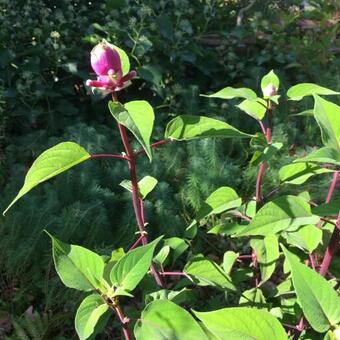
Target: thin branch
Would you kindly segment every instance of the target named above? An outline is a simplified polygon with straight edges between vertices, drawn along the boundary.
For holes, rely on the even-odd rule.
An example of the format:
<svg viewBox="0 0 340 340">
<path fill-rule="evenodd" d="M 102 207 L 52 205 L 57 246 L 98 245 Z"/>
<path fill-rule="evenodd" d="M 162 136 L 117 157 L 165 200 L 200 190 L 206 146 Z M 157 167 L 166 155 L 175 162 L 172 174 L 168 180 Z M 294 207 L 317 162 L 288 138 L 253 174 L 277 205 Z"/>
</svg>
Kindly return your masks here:
<svg viewBox="0 0 340 340">
<path fill-rule="evenodd" d="M 112 158 L 125 160 L 129 160 L 130 159 L 126 156 L 117 154 L 94 154 L 90 156 L 90 159 L 105 158 Z"/>
<path fill-rule="evenodd" d="M 167 139 L 169 140 L 164 140 L 158 141 L 154 143 L 150 144 L 151 149 L 152 148 L 156 148 L 161 145 L 167 144 L 171 142 L 171 140 Z M 135 156 L 138 156 L 142 154 L 145 154 L 145 150 L 143 149 L 138 150 L 135 154 Z"/>
</svg>

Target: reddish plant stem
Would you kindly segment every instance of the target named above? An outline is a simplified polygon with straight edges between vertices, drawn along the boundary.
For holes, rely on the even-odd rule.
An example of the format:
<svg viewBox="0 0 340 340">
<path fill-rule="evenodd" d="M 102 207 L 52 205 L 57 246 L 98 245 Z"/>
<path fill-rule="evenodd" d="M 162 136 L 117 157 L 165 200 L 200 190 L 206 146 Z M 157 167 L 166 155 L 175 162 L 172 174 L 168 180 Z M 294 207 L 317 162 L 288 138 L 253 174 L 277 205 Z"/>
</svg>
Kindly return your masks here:
<svg viewBox="0 0 340 340">
<path fill-rule="evenodd" d="M 319 272 L 320 276 L 325 276 L 328 270 L 331 261 L 334 255 L 340 248 L 340 211 L 337 220 L 336 225 L 329 243 L 326 249 L 321 266 Z M 336 184 L 337 180 L 338 172 L 333 173 L 333 179 L 327 193 L 326 202 L 327 204 L 330 203 Z M 299 336 L 305 327 L 304 317 L 302 317 L 297 327 L 296 328 L 298 332 L 295 335 L 294 340 L 299 338 Z M 313 269 L 316 270 L 315 265 L 313 262 L 313 255 L 311 253 L 309 261 Z M 321 228 L 323 222 L 317 224 L 317 228 Z"/>
<path fill-rule="evenodd" d="M 149 145 L 151 146 L 149 147 L 153 148 L 157 148 L 158 146 L 170 143 L 170 140 L 162 140 L 158 141 Z M 138 156 L 142 154 L 145 154 L 145 150 L 143 149 L 138 150 L 135 154 L 135 156 Z"/>
<path fill-rule="evenodd" d="M 131 340 L 132 338 L 128 329 L 128 325 L 129 319 L 125 317 L 125 316 L 122 310 L 119 305 L 120 304 L 117 304 L 113 306 L 120 321 L 122 326 L 122 330 L 125 338 L 125 340 Z"/>
<path fill-rule="evenodd" d="M 339 211 L 336 224 L 336 227 L 335 227 L 329 243 L 326 249 L 320 269 L 319 273 L 321 276 L 325 276 L 328 270 L 331 261 L 336 253 L 340 248 L 340 211 Z"/>
<path fill-rule="evenodd" d="M 333 178 L 327 194 L 326 201 L 325 201 L 327 204 L 330 203 L 337 181 L 337 179 L 339 172 L 337 171 L 333 174 Z"/>
<path fill-rule="evenodd" d="M 160 272 L 160 275 L 165 276 L 188 276 L 183 272 Z"/>
<path fill-rule="evenodd" d="M 145 238 L 145 235 L 144 234 L 140 236 L 133 244 L 129 249 L 128 252 L 132 251 L 134 249 L 142 242 L 143 238 Z"/>
<path fill-rule="evenodd" d="M 265 173 L 266 163 L 264 160 L 260 165 L 258 172 L 256 183 L 256 190 L 255 194 L 256 196 L 256 200 L 257 210 L 260 206 L 262 201 L 261 194 L 261 187 L 264 174 Z"/>
<path fill-rule="evenodd" d="M 126 130 L 124 126 L 120 124 L 118 124 L 119 131 L 121 136 L 121 139 L 125 149 L 128 159 L 128 166 L 130 174 L 131 183 L 132 189 L 132 201 L 136 219 L 139 230 L 141 235 L 145 234 L 145 227 L 143 218 L 144 214 L 141 210 L 144 208 L 140 201 L 141 200 L 138 193 L 138 184 L 136 172 L 135 156 L 130 146 Z M 160 287 L 164 288 L 165 286 L 161 277 L 155 268 L 154 264 L 151 264 L 151 272 L 154 277 L 156 282 Z M 141 241 L 144 246 L 148 243 L 146 235 Z"/>
<path fill-rule="evenodd" d="M 91 159 L 102 158 L 113 158 L 125 160 L 129 160 L 127 159 L 129 158 L 123 155 L 115 154 L 94 154 L 90 156 Z"/>
</svg>

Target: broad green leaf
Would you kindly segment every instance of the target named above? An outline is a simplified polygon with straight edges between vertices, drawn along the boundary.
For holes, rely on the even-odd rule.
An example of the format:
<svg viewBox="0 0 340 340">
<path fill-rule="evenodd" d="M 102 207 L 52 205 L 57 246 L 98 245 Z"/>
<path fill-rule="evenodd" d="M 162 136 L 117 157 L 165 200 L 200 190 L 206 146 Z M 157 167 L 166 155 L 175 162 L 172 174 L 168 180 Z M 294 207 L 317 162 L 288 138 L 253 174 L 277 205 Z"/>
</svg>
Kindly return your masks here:
<svg viewBox="0 0 340 340">
<path fill-rule="evenodd" d="M 191 258 L 184 268 L 184 272 L 189 275 L 193 277 L 194 281 L 201 286 L 212 286 L 221 289 L 228 289 L 233 291 L 237 290 L 231 281 L 229 276 L 214 262 L 206 258 L 202 255 L 197 255 Z"/>
<path fill-rule="evenodd" d="M 327 280 L 311 269 L 302 263 L 286 249 L 282 246 L 285 256 L 289 263 L 291 271 L 292 279 L 298 301 L 308 322 L 314 330 L 321 333 L 325 332 L 332 326 L 336 326 L 340 321 L 340 298 Z"/>
<path fill-rule="evenodd" d="M 85 291 L 90 291 L 96 289 L 103 290 L 103 285 L 104 261 L 99 255 L 87 249 L 80 246 L 67 244 L 62 242 L 48 233 L 52 241 L 53 258 L 56 270 L 61 280 L 67 287 Z"/>
<path fill-rule="evenodd" d="M 337 215 L 339 211 L 340 203 L 340 198 L 338 199 L 332 199 L 330 203 L 325 203 L 313 208 L 312 209 L 312 213 L 316 215 L 324 217 L 324 216 L 328 216 Z"/>
<path fill-rule="evenodd" d="M 314 225 L 308 225 L 300 227 L 297 231 L 288 232 L 284 235 L 288 243 L 297 247 L 310 253 L 314 251 L 322 240 L 322 230 L 318 228 Z"/>
<path fill-rule="evenodd" d="M 208 138 L 212 137 L 229 138 L 247 138 L 252 136 L 240 131 L 228 124 L 222 121 L 202 116 L 187 115 L 183 115 L 175 118 L 169 122 L 166 128 L 165 134 L 165 138 L 181 141 L 194 139 L 199 138 Z"/>
<path fill-rule="evenodd" d="M 239 253 L 236 253 L 232 251 L 228 251 L 224 253 L 222 266 L 224 271 L 226 272 L 229 276 L 233 266 L 239 255 Z"/>
<path fill-rule="evenodd" d="M 170 252 L 170 247 L 168 246 L 164 246 L 153 259 L 155 263 L 160 265 L 164 263 L 166 260 Z"/>
<path fill-rule="evenodd" d="M 197 220 L 204 218 L 213 214 L 219 214 L 227 210 L 239 207 L 242 203 L 241 199 L 233 189 L 229 187 L 220 187 L 212 193 L 209 196 L 205 201 L 199 211 L 197 215 Z"/>
<path fill-rule="evenodd" d="M 280 83 L 279 79 L 272 69 L 269 73 L 264 76 L 263 77 L 261 81 L 261 89 L 264 94 L 265 87 L 266 88 L 268 85 L 272 85 L 273 86 L 278 90 Z"/>
<path fill-rule="evenodd" d="M 251 288 L 251 289 L 244 291 L 241 296 L 239 300 L 239 307 L 246 307 L 262 309 L 267 309 L 266 300 L 260 288 Z"/>
<path fill-rule="evenodd" d="M 117 121 L 119 123 L 125 126 L 135 137 L 142 146 L 151 161 L 152 159 L 152 151 L 150 145 L 150 140 L 153 128 L 154 120 L 154 113 L 153 109 L 150 104 L 146 101 L 132 101 L 127 103 L 123 105 L 118 102 L 109 101 L 109 107 L 110 111 L 113 116 Z"/>
<path fill-rule="evenodd" d="M 275 143 L 273 143 L 266 147 L 263 151 L 263 152 L 256 151 L 253 156 L 249 163 L 250 165 L 255 166 L 259 165 L 260 163 L 264 161 L 268 161 L 282 148 L 283 144 L 279 142 Z"/>
<path fill-rule="evenodd" d="M 257 239 L 255 238 L 250 241 L 250 245 L 255 251 L 257 260 L 259 264 L 261 273 L 261 284 L 267 281 L 275 271 L 276 263 L 279 257 L 279 251 L 278 240 L 276 235 L 271 235 L 261 239 Z"/>
<path fill-rule="evenodd" d="M 178 257 L 182 255 L 188 247 L 189 247 L 187 243 L 184 239 L 177 237 L 172 237 L 164 240 L 164 245 L 170 247 L 172 251 L 171 252 L 172 264 L 174 264 Z"/>
<path fill-rule="evenodd" d="M 110 276 L 111 283 L 118 288 L 116 294 L 116 295 L 120 295 L 120 291 L 128 292 L 132 291 L 138 284 L 143 278 L 148 271 L 152 261 L 154 251 L 157 244 L 161 240 L 162 236 L 150 243 L 144 246 L 139 247 L 134 249 L 119 259 L 119 260 L 112 269 Z"/>
<path fill-rule="evenodd" d="M 109 44 L 113 49 L 117 51 L 120 57 L 122 71 L 124 76 L 125 75 L 130 71 L 130 63 L 129 58 L 126 52 L 117 46 L 112 44 Z"/>
<path fill-rule="evenodd" d="M 141 317 L 136 324 L 134 330 L 134 334 L 137 340 L 198 340 L 209 340 L 202 329 L 189 312 L 168 300 L 156 300 L 147 305 L 142 312 Z"/>
<path fill-rule="evenodd" d="M 229 99 L 238 98 L 242 98 L 251 100 L 255 100 L 258 98 L 257 97 L 256 93 L 252 90 L 248 88 L 239 88 L 227 87 L 213 94 L 207 95 L 200 95 L 202 96 L 212 98 Z"/>
<path fill-rule="evenodd" d="M 197 318 L 201 320 L 206 327 L 220 340 L 267 340 L 271 339 L 280 340 L 287 340 L 288 338 L 282 326 L 278 320 L 267 311 L 243 307 L 236 307 L 234 308 L 226 308 L 209 312 L 194 312 Z"/>
<path fill-rule="evenodd" d="M 244 230 L 245 226 L 237 223 L 232 222 L 230 223 L 225 223 L 219 224 L 209 229 L 207 233 L 212 234 L 221 234 L 227 236 L 231 235 L 236 234 Z"/>
<path fill-rule="evenodd" d="M 3 213 L 4 214 L 9 210 L 11 206 L 32 189 L 39 184 L 57 175 L 82 162 L 89 159 L 91 156 L 87 151 L 77 144 L 73 142 L 64 142 L 58 144 L 51 148 L 45 151 L 35 160 L 27 174 L 23 186 L 17 195 Z"/>
<path fill-rule="evenodd" d="M 310 177 L 321 174 L 330 172 L 334 172 L 334 170 L 323 168 L 315 164 L 309 163 L 293 163 L 282 167 L 279 171 L 279 177 L 281 181 L 286 183 L 298 185 L 303 183 L 307 181 Z"/>
<path fill-rule="evenodd" d="M 97 324 L 102 315 L 108 310 L 108 305 L 104 303 L 102 299 L 100 298 L 99 294 L 91 294 L 84 299 L 80 305 L 77 311 L 75 318 L 75 328 L 80 339 L 81 340 L 85 340 L 89 338 L 94 332 Z"/>
<path fill-rule="evenodd" d="M 321 134 L 322 140 L 325 146 L 333 148 L 340 153 L 340 106 L 326 100 L 316 95 L 315 96 L 314 116 L 321 130 Z"/>
<path fill-rule="evenodd" d="M 303 83 L 295 85 L 288 89 L 287 94 L 290 100 L 298 101 L 302 99 L 302 98 L 306 96 L 319 95 L 335 95 L 340 94 L 340 92 L 336 92 L 321 86 L 311 83 Z"/>
<path fill-rule="evenodd" d="M 169 300 L 177 304 L 179 304 L 189 302 L 191 303 L 196 300 L 196 296 L 194 291 L 192 290 L 187 288 L 183 288 L 183 289 L 179 291 L 163 289 L 146 295 L 145 300 L 145 304 L 151 303 L 152 301 L 159 300 Z"/>
<path fill-rule="evenodd" d="M 236 105 L 238 108 L 252 117 L 258 120 L 262 120 L 264 117 L 266 112 L 265 101 L 263 105 L 257 101 L 245 99 L 246 100 L 242 101 L 239 105 Z"/>
<path fill-rule="evenodd" d="M 326 163 L 333 164 L 339 166 L 340 166 L 340 152 L 332 148 L 328 147 L 323 147 L 313 152 L 305 157 L 294 160 L 294 163 L 300 162 L 321 163 L 325 164 Z"/>
<path fill-rule="evenodd" d="M 144 176 L 138 183 L 139 195 L 141 199 L 145 199 L 148 194 L 154 189 L 158 182 L 159 181 L 155 178 L 151 176 Z M 120 184 L 122 187 L 131 192 L 132 192 L 132 185 L 130 180 L 123 180 Z"/>
<path fill-rule="evenodd" d="M 249 225 L 244 228 L 245 229 L 235 236 L 259 235 L 266 236 L 272 235 L 278 233 L 283 230 L 290 229 L 290 230 L 297 229 L 299 226 L 309 224 L 314 224 L 319 221 L 319 217 L 312 215 L 310 207 L 308 203 L 303 198 L 289 195 L 280 197 L 264 205 L 257 213 Z"/>
</svg>

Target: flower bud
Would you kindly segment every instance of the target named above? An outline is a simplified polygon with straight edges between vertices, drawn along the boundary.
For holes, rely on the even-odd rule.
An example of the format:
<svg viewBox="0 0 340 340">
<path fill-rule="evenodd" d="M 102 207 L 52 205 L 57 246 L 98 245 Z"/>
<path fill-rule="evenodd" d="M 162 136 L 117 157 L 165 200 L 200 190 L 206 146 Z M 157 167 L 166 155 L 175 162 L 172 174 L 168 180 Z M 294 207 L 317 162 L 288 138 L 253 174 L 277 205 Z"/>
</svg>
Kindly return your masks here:
<svg viewBox="0 0 340 340">
<path fill-rule="evenodd" d="M 91 65 L 93 69 L 98 76 L 107 75 L 109 72 L 114 73 L 121 73 L 121 66 L 120 57 L 117 51 L 112 48 L 104 39 L 103 41 L 98 44 L 92 49 L 91 54 Z"/>
<path fill-rule="evenodd" d="M 263 89 L 263 93 L 264 97 L 271 97 L 276 95 L 277 93 L 277 88 L 271 83 L 270 83 Z"/>
<path fill-rule="evenodd" d="M 97 79 L 95 81 L 90 79 L 86 81 L 86 85 L 97 89 L 104 93 L 109 93 L 116 92 L 121 90 L 130 84 L 131 79 L 136 76 L 136 71 L 131 71 L 123 76 L 121 65 L 120 54 L 108 43 L 104 40 L 95 46 L 91 52 L 91 64 L 93 69 L 97 75 Z"/>
</svg>

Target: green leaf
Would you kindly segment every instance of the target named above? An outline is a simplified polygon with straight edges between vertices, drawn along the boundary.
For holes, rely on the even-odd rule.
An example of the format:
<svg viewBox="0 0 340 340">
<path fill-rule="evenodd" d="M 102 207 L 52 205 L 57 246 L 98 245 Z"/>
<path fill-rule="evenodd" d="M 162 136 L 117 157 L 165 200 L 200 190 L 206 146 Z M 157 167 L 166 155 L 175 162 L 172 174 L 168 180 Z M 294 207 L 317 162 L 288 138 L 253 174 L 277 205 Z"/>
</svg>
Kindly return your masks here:
<svg viewBox="0 0 340 340">
<path fill-rule="evenodd" d="M 325 203 L 313 208 L 312 209 L 312 213 L 316 215 L 324 217 L 324 216 L 328 216 L 337 215 L 340 205 L 340 198 L 338 199 L 334 199 L 329 203 Z"/>
<path fill-rule="evenodd" d="M 314 116 L 320 128 L 322 140 L 325 146 L 333 148 L 339 152 L 340 152 L 340 106 L 326 100 L 316 95 L 315 96 Z"/>
<path fill-rule="evenodd" d="M 249 163 L 250 165 L 255 166 L 259 165 L 260 163 L 264 161 L 268 161 L 282 148 L 283 144 L 279 142 L 275 143 L 273 143 L 268 146 L 261 152 L 256 151 L 253 156 Z"/>
<path fill-rule="evenodd" d="M 293 284 L 295 289 L 298 301 L 308 322 L 314 330 L 321 333 L 325 332 L 332 326 L 336 326 L 340 321 L 340 298 L 327 280 L 314 271 L 303 264 L 284 247 L 282 246 L 285 256 L 289 263 L 291 271 Z"/>
<path fill-rule="evenodd" d="M 295 116 L 300 117 L 300 116 L 313 117 L 314 115 L 314 113 L 312 109 L 307 109 L 309 110 L 305 110 L 296 114 L 292 114 L 290 115 L 291 117 Z"/>
<path fill-rule="evenodd" d="M 151 303 L 152 301 L 159 300 L 169 300 L 177 304 L 185 303 L 190 302 L 192 303 L 196 298 L 196 296 L 193 290 L 186 288 L 181 289 L 183 290 L 177 291 L 164 289 L 156 291 L 146 295 L 145 300 L 145 304 Z"/>
<path fill-rule="evenodd" d="M 87 249 L 80 246 L 67 244 L 62 242 L 48 233 L 52 241 L 53 258 L 56 270 L 61 280 L 67 287 L 85 291 L 90 291 L 96 289 L 103 290 L 103 285 L 104 261 L 99 255 Z"/>
<path fill-rule="evenodd" d="M 246 307 L 262 309 L 267 309 L 266 300 L 260 288 L 251 288 L 251 289 L 244 291 L 241 296 L 239 300 L 239 306 L 242 307 Z"/>
<path fill-rule="evenodd" d="M 300 227 L 297 231 L 288 232 L 284 235 L 288 243 L 308 252 L 308 253 L 312 253 L 318 246 L 322 239 L 322 230 L 318 228 L 314 225 L 307 225 Z"/>
<path fill-rule="evenodd" d="M 155 178 L 151 176 L 145 176 L 145 177 L 141 179 L 138 183 L 139 194 L 140 198 L 144 200 L 149 193 L 154 189 L 158 182 L 159 181 Z M 131 192 L 132 192 L 132 185 L 130 180 L 123 180 L 120 184 L 122 187 Z"/>
<path fill-rule="evenodd" d="M 305 97 L 305 96 L 320 95 L 335 95 L 340 94 L 340 92 L 336 92 L 321 86 L 311 83 L 303 83 L 295 85 L 288 89 L 287 94 L 290 100 L 298 101 Z"/>
<path fill-rule="evenodd" d="M 229 99 L 238 98 L 242 98 L 251 100 L 255 100 L 258 98 L 257 97 L 256 93 L 252 90 L 248 88 L 239 88 L 227 87 L 213 94 L 207 95 L 200 95 L 202 96 L 212 98 Z"/>
<path fill-rule="evenodd" d="M 3 213 L 4 215 L 10 208 L 10 207 L 33 188 L 39 184 L 57 175 L 82 162 L 91 158 L 90 154 L 80 146 L 73 142 L 63 142 L 45 151 L 35 160 L 25 178 L 25 181 L 23 186 L 17 195 Z"/>
<path fill-rule="evenodd" d="M 108 310 L 108 305 L 104 303 L 98 294 L 91 294 L 84 299 L 80 305 L 77 311 L 75 318 L 75 328 L 80 339 L 81 340 L 85 340 L 89 338 L 94 332 L 97 324 L 102 315 Z"/>
<path fill-rule="evenodd" d="M 325 164 L 326 163 L 333 164 L 339 166 L 340 166 L 340 152 L 330 147 L 323 147 L 313 152 L 305 157 L 294 160 L 294 163 L 301 162 L 321 163 Z"/>
<path fill-rule="evenodd" d="M 252 117 L 258 120 L 262 120 L 264 118 L 266 111 L 265 102 L 262 104 L 257 101 L 245 99 L 246 100 L 242 101 L 239 105 L 236 105 L 239 109 L 243 111 Z M 260 98 L 257 99 L 260 100 Z"/>
<path fill-rule="evenodd" d="M 312 215 L 310 207 L 308 203 L 303 198 L 289 195 L 280 197 L 264 205 L 257 213 L 249 225 L 245 227 L 244 231 L 239 232 L 236 236 L 258 235 L 267 236 L 272 235 L 289 228 L 290 230 L 295 229 L 302 225 L 310 224 L 314 224 L 319 221 L 319 217 Z"/>
<path fill-rule="evenodd" d="M 279 171 L 279 177 L 281 181 L 286 183 L 298 185 L 303 183 L 307 181 L 311 177 L 316 175 L 325 173 L 334 172 L 334 170 L 323 168 L 315 164 L 309 163 L 293 163 L 282 167 Z"/>
<path fill-rule="evenodd" d="M 119 259 L 119 260 L 112 269 L 110 275 L 111 283 L 118 288 L 115 295 L 120 295 L 120 291 L 129 292 L 133 290 L 143 278 L 148 271 L 152 261 L 154 251 L 156 246 L 163 236 L 161 236 L 150 243 L 144 246 L 139 247 L 134 249 Z"/>
<path fill-rule="evenodd" d="M 186 265 L 183 271 L 194 278 L 195 283 L 201 286 L 212 286 L 223 290 L 228 289 L 234 291 L 236 290 L 236 288 L 231 281 L 231 278 L 214 262 L 205 258 L 203 255 L 195 255 Z"/>
<path fill-rule="evenodd" d="M 209 312 L 194 312 L 197 318 L 201 320 L 206 327 L 220 340 L 267 340 L 271 339 L 280 340 L 287 340 L 288 338 L 282 326 L 278 320 L 267 311 L 243 307 L 237 307 L 235 308 L 226 308 Z"/>
<path fill-rule="evenodd" d="M 259 264 L 261 273 L 261 284 L 267 281 L 275 271 L 276 262 L 279 257 L 279 251 L 278 240 L 276 235 L 271 235 L 261 239 L 253 239 L 250 241 L 250 245 L 255 251 L 257 260 Z"/>
<path fill-rule="evenodd" d="M 261 81 L 261 89 L 263 93 L 264 91 L 264 90 L 268 85 L 272 85 L 278 90 L 280 82 L 279 79 L 272 69 L 269 73 L 264 76 L 263 77 Z"/>
<path fill-rule="evenodd" d="M 209 196 L 205 201 L 201 207 L 197 215 L 197 221 L 213 214 L 219 214 L 227 210 L 239 207 L 242 203 L 241 199 L 233 189 L 229 187 L 220 187 L 212 193 Z"/>
<path fill-rule="evenodd" d="M 187 311 L 168 300 L 156 300 L 147 305 L 143 311 L 141 317 L 135 325 L 134 332 L 136 340 L 185 340 L 209 340 L 202 329 L 192 316 Z"/>
<path fill-rule="evenodd" d="M 252 137 L 251 135 L 244 133 L 240 131 L 228 124 L 222 121 L 202 116 L 187 115 L 183 115 L 175 118 L 169 122 L 166 128 L 165 134 L 165 138 L 181 141 L 194 139 L 199 138 L 208 138 L 212 137 L 229 138 L 245 138 Z"/>
<path fill-rule="evenodd" d="M 152 151 L 150 145 L 150 140 L 153 128 L 154 120 L 154 113 L 153 109 L 150 104 L 146 101 L 132 101 L 127 103 L 123 105 L 118 102 L 109 101 L 109 107 L 110 111 L 113 116 L 117 121 L 119 123 L 125 126 L 135 137 L 144 149 L 151 162 L 152 159 Z"/>
<path fill-rule="evenodd" d="M 172 237 L 164 240 L 164 244 L 165 246 L 169 246 L 171 249 L 172 264 L 174 264 L 178 257 L 182 255 L 189 246 L 188 245 L 185 240 L 182 239 L 178 237 Z"/>
<path fill-rule="evenodd" d="M 123 75 L 126 75 L 130 70 L 130 63 L 129 58 L 126 52 L 117 46 L 112 44 L 109 44 L 111 47 L 117 51 L 120 57 L 121 64 Z"/>
<path fill-rule="evenodd" d="M 239 253 L 236 253 L 232 251 L 228 251 L 224 253 L 222 266 L 224 271 L 225 271 L 229 276 L 233 266 L 239 255 Z"/>
<path fill-rule="evenodd" d="M 170 252 L 170 247 L 168 246 L 164 246 L 158 253 L 154 258 L 153 261 L 158 264 L 160 265 L 163 264 L 166 260 Z"/>
</svg>

